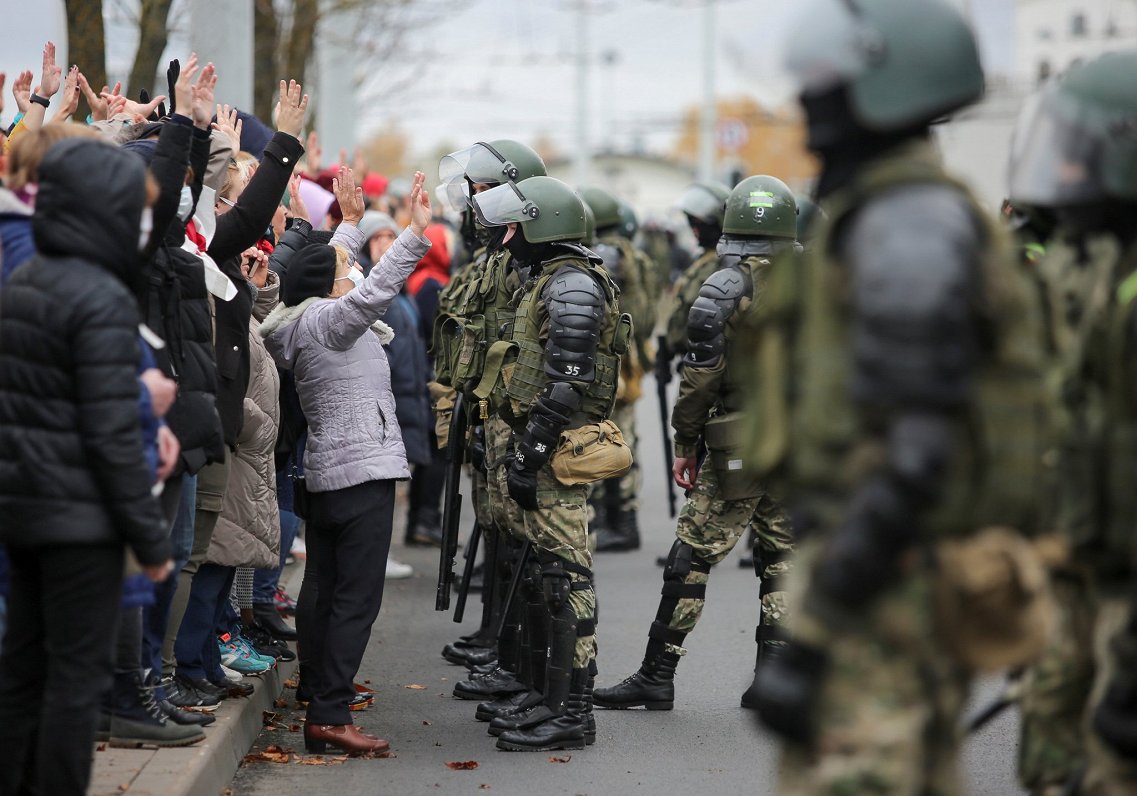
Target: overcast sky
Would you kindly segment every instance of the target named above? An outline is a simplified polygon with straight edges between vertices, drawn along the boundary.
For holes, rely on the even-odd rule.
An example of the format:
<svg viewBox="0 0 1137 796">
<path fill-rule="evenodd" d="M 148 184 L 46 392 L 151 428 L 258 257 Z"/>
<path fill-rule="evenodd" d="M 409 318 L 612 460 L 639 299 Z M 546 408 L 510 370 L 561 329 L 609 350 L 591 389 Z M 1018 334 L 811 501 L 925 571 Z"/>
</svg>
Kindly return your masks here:
<svg viewBox="0 0 1137 796">
<path fill-rule="evenodd" d="M 576 0 L 458 0 L 459 11 L 408 32 L 406 50 L 430 53 L 424 79 L 389 103 L 373 103 L 361 109 L 360 130 L 363 134 L 394 120 L 413 137 L 414 149 L 425 153 L 446 142 L 462 145 L 469 141 L 508 136 L 530 141 L 543 133 L 569 152 L 576 137 Z M 667 151 L 675 140 L 684 111 L 700 102 L 703 93 L 701 67 L 702 0 L 589 0 L 588 31 L 593 66 L 590 83 L 590 140 L 597 149 L 611 142 L 621 149 L 638 143 L 652 151 Z M 802 0 L 718 0 L 716 11 L 716 96 L 748 95 L 773 106 L 793 99 L 779 67 L 783 30 Z M 38 72 L 39 50 L 50 31 L 62 21 L 62 0 L 0 0 L 0 11 L 9 22 L 0 33 L 0 71 L 13 72 L 24 63 Z M 972 10 L 989 71 L 1007 71 L 1013 58 L 1013 0 L 956 0 Z M 108 30 L 108 62 L 112 70 L 133 57 L 133 37 L 112 25 Z M 378 79 L 400 79 L 406 68 L 396 63 L 378 71 Z M 122 6 L 138 0 L 107 0 Z"/>
</svg>

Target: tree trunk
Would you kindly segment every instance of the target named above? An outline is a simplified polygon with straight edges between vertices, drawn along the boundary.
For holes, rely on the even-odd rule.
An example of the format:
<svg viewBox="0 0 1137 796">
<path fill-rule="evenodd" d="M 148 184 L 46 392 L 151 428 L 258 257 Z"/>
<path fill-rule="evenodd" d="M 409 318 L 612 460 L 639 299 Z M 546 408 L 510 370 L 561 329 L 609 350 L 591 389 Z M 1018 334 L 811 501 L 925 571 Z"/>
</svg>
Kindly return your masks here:
<svg viewBox="0 0 1137 796">
<path fill-rule="evenodd" d="M 139 25 L 139 44 L 128 80 L 127 95 L 137 100 L 140 90 L 153 91 L 160 59 L 167 45 L 167 31 L 168 19 L 173 0 L 142 0 Z M 163 85 L 158 87 L 158 94 L 168 93 L 167 87 Z M 170 103 L 168 98 L 167 107 Z"/>
<path fill-rule="evenodd" d="M 303 83 L 305 78 L 306 68 L 313 50 L 316 27 L 319 15 L 318 0 L 295 0 L 292 23 L 285 59 L 285 74 L 278 76 L 286 80 L 293 79 Z"/>
<path fill-rule="evenodd" d="M 105 36 L 103 18 L 103 1 L 83 0 L 64 0 L 68 34 L 68 57 L 71 64 L 77 64 L 92 86 L 97 91 L 106 83 L 106 74 Z M 81 119 L 86 117 L 91 111 L 82 95 L 76 118 Z M 61 64 L 65 76 L 69 64 Z"/>
<path fill-rule="evenodd" d="M 278 82 L 281 76 L 279 53 L 280 49 L 280 21 L 275 11 L 272 0 L 256 0 L 254 4 L 254 104 L 253 113 L 264 122 L 271 125 L 271 117 L 278 93 Z"/>
</svg>

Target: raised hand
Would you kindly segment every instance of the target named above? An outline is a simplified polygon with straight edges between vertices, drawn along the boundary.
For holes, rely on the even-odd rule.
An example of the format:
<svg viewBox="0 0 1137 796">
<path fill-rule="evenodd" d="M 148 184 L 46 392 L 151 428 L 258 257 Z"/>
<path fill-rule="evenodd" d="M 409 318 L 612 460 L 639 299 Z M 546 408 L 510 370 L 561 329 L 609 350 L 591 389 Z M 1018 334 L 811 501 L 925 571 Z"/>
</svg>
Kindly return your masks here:
<svg viewBox="0 0 1137 796">
<path fill-rule="evenodd" d="M 59 91 L 62 72 L 62 68 L 56 64 L 56 45 L 50 41 L 45 44 L 43 52 L 41 78 L 36 93 L 44 97 L 49 98 Z"/>
<path fill-rule="evenodd" d="M 193 79 L 198 69 L 198 59 L 196 53 L 192 53 L 185 65 L 181 67 L 173 86 L 174 96 L 174 105 L 178 113 L 192 119 L 193 91 Z"/>
<path fill-rule="evenodd" d="M 321 168 L 322 150 L 319 144 L 318 136 L 316 131 L 312 129 L 307 136 L 306 151 L 306 171 L 310 176 L 314 176 L 318 174 Z"/>
<path fill-rule="evenodd" d="M 241 135 L 243 128 L 243 122 L 238 115 L 236 108 L 230 108 L 229 104 L 222 105 L 218 104 L 215 110 L 217 121 L 212 124 L 213 129 L 217 130 L 227 136 L 235 153 L 241 150 Z"/>
<path fill-rule="evenodd" d="M 92 121 L 104 121 L 114 116 L 110 111 L 110 96 L 119 94 L 121 90 L 121 83 L 116 83 L 115 90 L 112 94 L 104 85 L 102 93 L 97 94 L 93 89 L 84 75 L 79 71 L 78 78 L 78 84 L 91 110 Z"/>
<path fill-rule="evenodd" d="M 54 122 L 61 122 L 68 121 L 78 108 L 80 92 L 78 82 L 79 68 L 73 65 L 68 71 L 64 84 L 61 105 L 52 120 Z"/>
<path fill-rule="evenodd" d="M 309 99 L 308 95 L 302 93 L 302 85 L 291 79 L 287 84 L 281 79 L 279 87 L 279 95 L 277 121 L 277 130 L 289 134 L 298 139 L 303 128 Z"/>
<path fill-rule="evenodd" d="M 210 62 L 206 64 L 193 88 L 192 111 L 192 116 L 195 126 L 201 129 L 209 129 L 210 119 L 213 111 L 215 86 L 217 82 L 217 77 L 214 65 Z"/>
<path fill-rule="evenodd" d="M 344 223 L 356 226 L 361 219 L 365 209 L 362 188 L 356 186 L 353 170 L 341 166 L 338 177 L 333 178 L 333 193 L 338 200 Z"/>
<path fill-rule="evenodd" d="M 292 217 L 304 220 L 310 222 L 310 215 L 300 193 L 300 183 L 303 178 L 298 174 L 290 178 L 288 187 L 290 200 L 289 203 L 289 212 Z"/>
<path fill-rule="evenodd" d="M 121 84 L 116 83 L 115 92 L 109 92 L 105 90 L 99 95 L 110 102 L 121 104 L 120 111 L 128 113 L 138 121 L 145 121 L 157 109 L 158 105 L 166 100 L 166 95 L 157 95 L 145 104 L 131 100 L 121 95 Z"/>
<path fill-rule="evenodd" d="M 432 221 L 432 211 L 428 191 L 422 189 L 426 176 L 419 170 L 415 173 L 409 198 L 411 209 L 411 221 L 410 226 L 417 236 L 422 236 L 425 229 Z"/>
<path fill-rule="evenodd" d="M 32 70 L 24 70 L 13 80 L 12 91 L 13 96 L 16 102 L 18 112 L 23 113 L 27 112 L 30 101 L 30 97 L 32 90 L 32 83 L 34 76 Z"/>
</svg>

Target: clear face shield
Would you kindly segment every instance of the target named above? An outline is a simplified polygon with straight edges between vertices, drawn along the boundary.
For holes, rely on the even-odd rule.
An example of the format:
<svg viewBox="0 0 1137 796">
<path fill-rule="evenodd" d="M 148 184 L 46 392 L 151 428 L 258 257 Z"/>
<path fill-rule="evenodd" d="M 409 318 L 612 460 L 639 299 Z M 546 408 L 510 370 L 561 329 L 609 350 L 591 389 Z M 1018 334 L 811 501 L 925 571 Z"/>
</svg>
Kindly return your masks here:
<svg viewBox="0 0 1137 796">
<path fill-rule="evenodd" d="M 516 180 L 519 174 L 518 169 L 491 145 L 483 142 L 479 142 L 469 148 L 452 153 L 443 157 L 439 165 L 439 176 L 441 184 L 445 189 L 449 204 L 455 208 L 462 208 L 470 205 L 470 183 L 495 185 Z"/>
<path fill-rule="evenodd" d="M 1013 202 L 1029 206 L 1048 207 L 1070 207 L 1094 202 L 1108 196 L 1108 191 L 1102 180 L 1105 141 L 1102 136 L 1084 124 L 1071 113 L 1069 119 L 1050 106 L 1056 103 L 1044 93 L 1029 101 L 1020 116 L 1013 139 L 1010 163 L 1009 195 Z"/>
<path fill-rule="evenodd" d="M 540 215 L 540 210 L 533 201 L 528 200 L 514 182 L 507 182 L 491 189 L 479 193 L 472 197 L 472 204 L 477 221 L 486 226 L 499 226 L 511 223 L 522 223 L 537 219 Z"/>
<path fill-rule="evenodd" d="M 863 18 L 857 0 L 809 0 L 791 24 L 783 53 L 784 66 L 794 80 L 798 94 L 824 92 L 850 80 L 859 75 L 882 53 L 883 44 L 879 32 Z"/>
</svg>

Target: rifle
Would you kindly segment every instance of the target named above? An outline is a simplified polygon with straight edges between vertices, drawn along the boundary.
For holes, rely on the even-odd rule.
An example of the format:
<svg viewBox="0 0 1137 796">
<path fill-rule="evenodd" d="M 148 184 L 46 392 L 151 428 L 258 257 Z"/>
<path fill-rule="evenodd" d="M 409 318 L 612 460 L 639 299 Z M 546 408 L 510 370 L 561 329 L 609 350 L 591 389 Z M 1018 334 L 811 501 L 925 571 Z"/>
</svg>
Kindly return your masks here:
<svg viewBox="0 0 1137 796">
<path fill-rule="evenodd" d="M 657 340 L 657 348 L 655 368 L 656 387 L 661 419 L 663 443 L 664 468 L 670 518 L 675 518 L 677 514 L 675 488 L 671 473 L 673 448 L 671 440 L 669 420 L 669 407 L 667 388 L 672 378 L 670 366 L 670 356 L 665 335 L 658 335 Z"/>
<path fill-rule="evenodd" d="M 467 421 L 463 394 L 460 390 L 456 395 L 452 412 L 447 450 L 447 464 L 444 487 L 443 536 L 440 558 L 435 611 L 449 610 L 451 593 L 454 577 L 454 566 L 457 553 L 462 497 L 459 491 L 461 483 Z"/>
<path fill-rule="evenodd" d="M 456 624 L 462 622 L 470 588 L 470 583 L 475 567 L 479 543 L 482 533 L 481 525 L 476 520 L 464 551 L 465 562 L 461 585 L 459 589 L 457 602 L 455 608 L 453 620 Z"/>
</svg>

